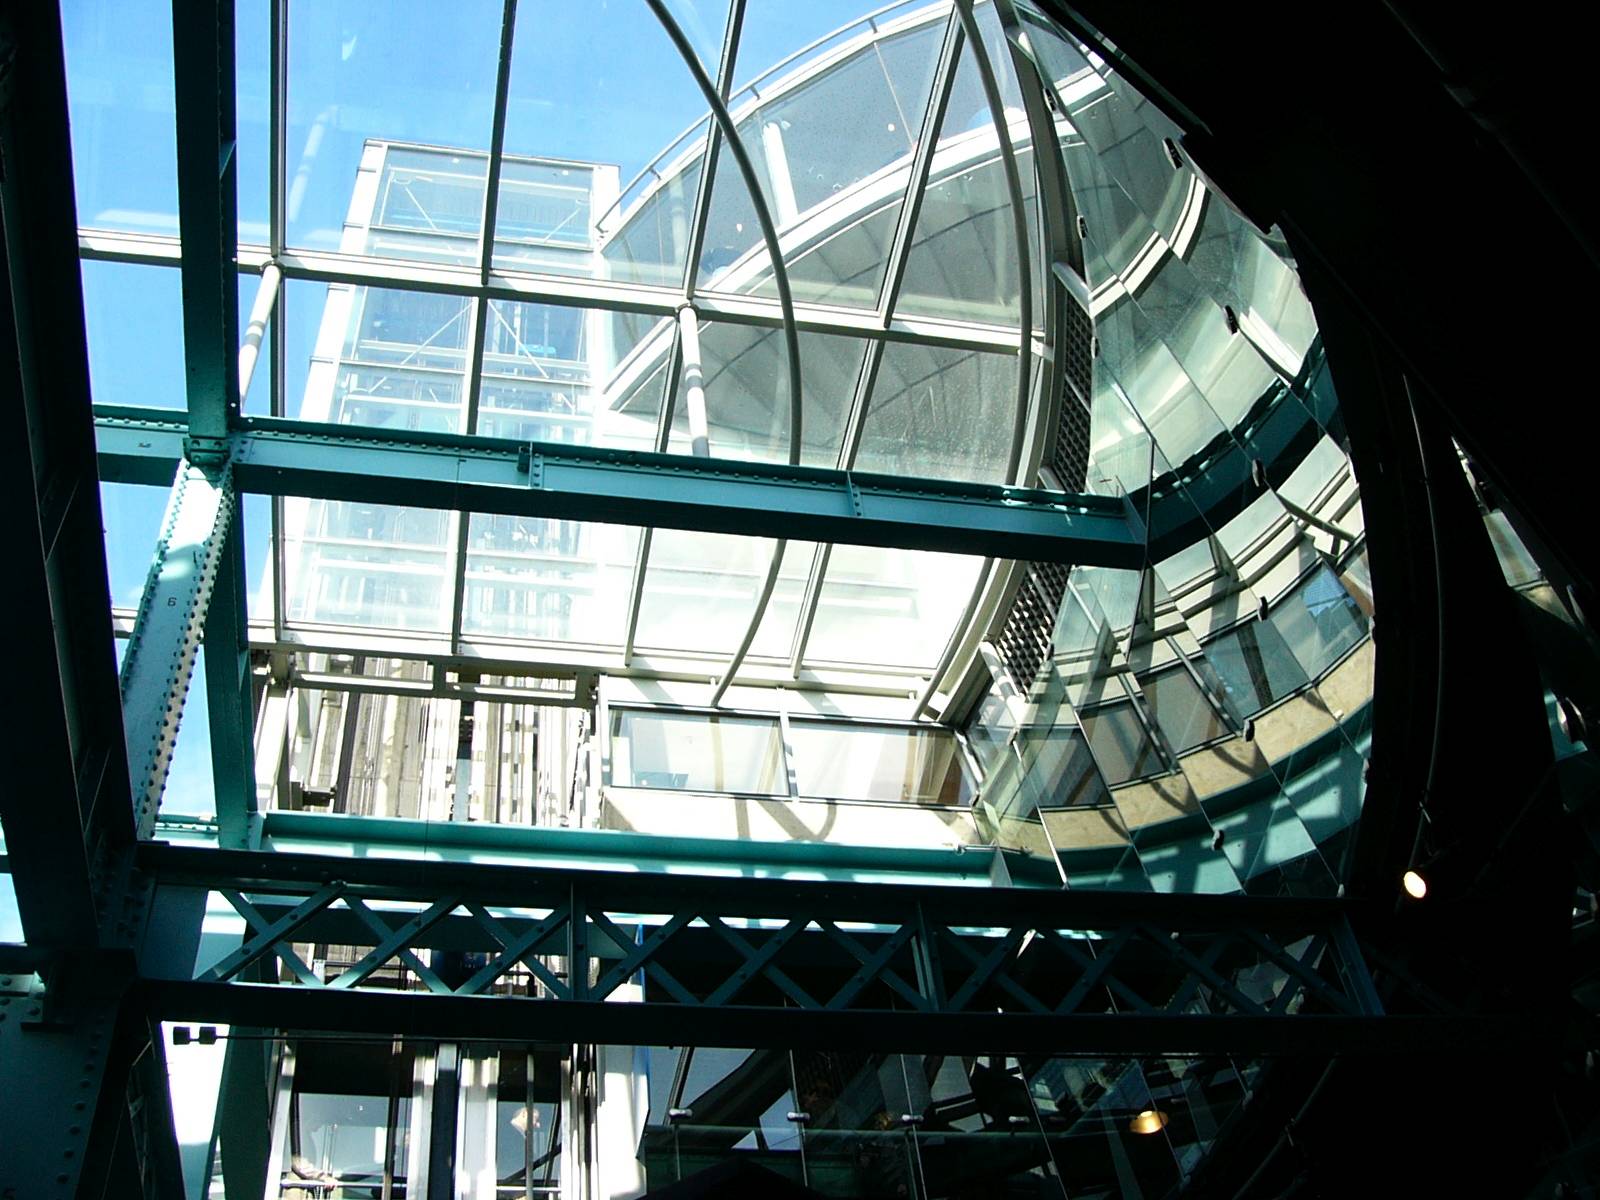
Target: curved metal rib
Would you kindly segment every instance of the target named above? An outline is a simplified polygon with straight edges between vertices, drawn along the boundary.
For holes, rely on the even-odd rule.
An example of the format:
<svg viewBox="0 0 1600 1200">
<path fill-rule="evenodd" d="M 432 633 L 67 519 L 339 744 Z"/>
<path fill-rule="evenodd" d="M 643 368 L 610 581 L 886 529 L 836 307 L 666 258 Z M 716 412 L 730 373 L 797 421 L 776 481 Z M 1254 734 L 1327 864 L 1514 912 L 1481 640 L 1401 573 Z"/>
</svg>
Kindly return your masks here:
<svg viewBox="0 0 1600 1200">
<path fill-rule="evenodd" d="M 889 327 L 900 291 L 910 248 L 959 61 L 965 34 L 953 6 L 946 22 L 913 157 L 911 168 L 878 296 L 876 312 L 880 328 Z M 867 343 L 857 377 L 837 464 L 842 471 L 854 469 L 884 349 L 881 338 Z M 802 602 L 790 656 L 790 676 L 799 679 L 831 557 L 832 545 L 825 543 L 818 547 Z"/>
<path fill-rule="evenodd" d="M 768 570 L 753 614 L 742 640 L 727 669 L 716 684 L 710 703 L 712 708 L 719 705 L 754 640 L 778 579 L 787 544 L 786 539 L 780 539 L 775 544 Z"/>
<path fill-rule="evenodd" d="M 789 456 L 790 465 L 799 465 L 803 424 L 797 328 L 789 282 L 775 226 L 755 172 L 727 108 L 714 84 L 708 77 L 682 31 L 661 0 L 646 0 L 684 60 L 712 111 L 730 154 L 734 157 L 748 191 L 772 265 L 783 320 L 791 413 Z M 776 583 L 786 546 L 785 540 L 777 541 L 767 575 L 743 639 L 714 690 L 712 706 L 718 705 L 752 645 Z"/>
<path fill-rule="evenodd" d="M 1031 394 L 1032 276 L 1024 199 L 1010 132 L 994 71 L 972 10 L 972 0 L 955 0 L 955 8 L 973 53 L 973 57 L 995 125 L 1013 217 L 1013 231 L 1017 249 L 1019 296 L 1019 331 L 1018 386 L 1006 480 L 1014 484 L 1021 482 L 1016 476 L 1021 464 Z M 926 686 L 917 701 L 913 716 L 920 717 L 950 666 L 964 630 L 976 612 L 995 562 L 986 558 L 974 588 Z"/>
<path fill-rule="evenodd" d="M 813 40 L 750 79 L 735 93 L 730 94 L 729 101 L 747 94 L 760 99 L 760 87 L 791 64 L 817 48 L 837 39 L 843 34 L 860 26 L 876 31 L 876 18 L 898 8 L 909 7 L 916 0 L 894 0 Z M 658 167 L 699 128 L 701 119 L 696 119 L 673 139 L 620 189 L 616 198 L 595 223 L 601 229 L 646 175 L 654 175 L 658 180 L 666 177 Z"/>
<path fill-rule="evenodd" d="M 1016 476 L 1021 459 L 1031 392 L 1032 276 L 1024 199 L 1011 136 L 996 78 L 972 10 L 972 0 L 955 0 L 955 7 L 973 54 L 987 102 L 994 120 L 1013 217 L 1013 232 L 1017 247 L 1019 307 L 1018 393 L 1006 477 L 1007 483 L 1020 483 Z"/>
<path fill-rule="evenodd" d="M 803 427 L 797 327 L 791 290 L 775 226 L 752 163 L 739 137 L 737 129 L 714 83 L 710 80 L 688 40 L 661 0 L 645 0 L 675 46 L 702 93 L 743 178 L 770 258 L 782 316 L 786 348 L 791 415 L 789 462 L 798 466 Z"/>
</svg>

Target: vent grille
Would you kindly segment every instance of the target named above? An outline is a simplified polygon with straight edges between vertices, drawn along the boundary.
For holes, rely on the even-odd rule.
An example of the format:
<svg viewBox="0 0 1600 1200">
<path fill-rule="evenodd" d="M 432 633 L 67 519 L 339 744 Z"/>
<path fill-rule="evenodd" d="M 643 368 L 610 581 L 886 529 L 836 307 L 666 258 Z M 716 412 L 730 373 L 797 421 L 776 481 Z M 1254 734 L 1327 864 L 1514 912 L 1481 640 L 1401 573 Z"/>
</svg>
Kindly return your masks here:
<svg viewBox="0 0 1600 1200">
<path fill-rule="evenodd" d="M 1083 491 L 1086 482 L 1090 442 L 1090 422 L 1089 399 L 1092 394 L 1092 352 L 1093 324 L 1089 313 L 1071 296 L 1064 298 L 1063 333 L 1061 363 L 1064 376 L 1057 431 L 1049 465 L 1065 491 Z"/>
<path fill-rule="evenodd" d="M 1000 657 L 1019 690 L 1026 692 L 1034 681 L 1041 667 L 1052 651 L 1054 624 L 1065 596 L 1069 569 L 1066 565 L 1053 563 L 1029 564 L 996 645 Z"/>
</svg>

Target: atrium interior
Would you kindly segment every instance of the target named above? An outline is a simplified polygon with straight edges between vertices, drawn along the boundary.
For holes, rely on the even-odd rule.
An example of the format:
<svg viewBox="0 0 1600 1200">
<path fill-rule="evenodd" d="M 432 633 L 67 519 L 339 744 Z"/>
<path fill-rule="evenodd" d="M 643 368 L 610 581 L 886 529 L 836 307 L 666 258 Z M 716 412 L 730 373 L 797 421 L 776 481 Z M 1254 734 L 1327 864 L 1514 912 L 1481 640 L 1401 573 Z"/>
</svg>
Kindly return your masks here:
<svg viewBox="0 0 1600 1200">
<path fill-rule="evenodd" d="M 1050 0 L 777 3 L 773 0 L 460 0 L 456 5 L 83 1 L 0 14 L 8 496 L 19 523 L 14 669 L 31 690 L 4 728 L 17 767 L 0 800 L 0 1080 L 15 1102 L 0 1119 L 0 1196 L 626 1200 L 638 1196 L 1067 1197 L 1340 1195 L 1365 1174 L 1340 1148 L 1480 1136 L 1464 1175 L 1516 1195 L 1589 1195 L 1600 1168 L 1593 770 L 1584 713 L 1600 714 L 1588 549 L 1522 432 L 1503 431 L 1461 387 L 1453 310 L 1406 311 L 1350 231 L 1383 245 L 1388 210 L 1362 190 L 1373 162 L 1314 187 L 1296 155 L 1332 126 L 1251 109 L 1172 47 L 1217 31 Z M 1311 79 L 1355 39 L 1412 81 L 1394 89 L 1437 152 L 1486 154 L 1502 211 L 1587 246 L 1527 129 L 1508 119 L 1485 136 L 1436 78 L 1493 79 L 1448 29 L 1368 14 L 1306 58 Z M 1489 1071 L 1522 1073 L 1526 1112 L 1462 1117 L 1447 1099 Z M 1432 1150 L 1392 1179 L 1452 1177 Z M 1399 281 L 1429 264 L 1410 250 L 1381 259 Z"/>
</svg>

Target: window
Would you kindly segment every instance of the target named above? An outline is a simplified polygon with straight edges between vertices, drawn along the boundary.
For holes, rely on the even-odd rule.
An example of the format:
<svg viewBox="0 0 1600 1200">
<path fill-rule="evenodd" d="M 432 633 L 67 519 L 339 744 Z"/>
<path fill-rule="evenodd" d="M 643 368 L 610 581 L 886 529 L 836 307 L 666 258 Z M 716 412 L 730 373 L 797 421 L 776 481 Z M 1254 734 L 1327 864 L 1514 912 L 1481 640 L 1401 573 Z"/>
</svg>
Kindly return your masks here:
<svg viewBox="0 0 1600 1200">
<path fill-rule="evenodd" d="M 971 801 L 971 788 L 962 770 L 958 745 L 950 731 L 877 728 L 855 724 L 794 720 L 789 727 L 799 794 L 837 799 L 905 801 L 922 804 L 965 805 Z"/>
<path fill-rule="evenodd" d="M 406 1196 L 410 1154 L 414 1055 L 410 1048 L 386 1042 L 307 1042 L 287 1052 L 286 1071 L 292 1073 L 284 1146 L 279 1166 L 279 1196 L 286 1200 L 318 1200 L 328 1196 L 400 1200 Z"/>
<path fill-rule="evenodd" d="M 773 719 L 686 713 L 650 712 L 621 709 L 612 713 L 611 782 L 617 786 L 777 795 L 787 795 L 779 722 Z"/>
<path fill-rule="evenodd" d="M 1365 635 L 1365 621 L 1357 604 L 1331 569 L 1324 565 L 1319 567 L 1285 596 L 1271 612 L 1271 622 L 1308 675 L 1313 678 L 1319 677 Z"/>
<path fill-rule="evenodd" d="M 1269 622 L 1252 620 L 1204 644 L 1205 655 L 1220 679 L 1230 706 L 1240 719 L 1250 716 L 1306 684 L 1306 674 L 1274 625 Z"/>
<path fill-rule="evenodd" d="M 1112 786 L 1163 771 L 1165 765 L 1130 700 L 1118 700 L 1080 714 L 1080 721 L 1106 784 Z"/>
<path fill-rule="evenodd" d="M 1152 674 L 1140 680 L 1147 707 L 1175 754 L 1229 733 L 1228 726 L 1186 669 L 1179 665 Z"/>
</svg>

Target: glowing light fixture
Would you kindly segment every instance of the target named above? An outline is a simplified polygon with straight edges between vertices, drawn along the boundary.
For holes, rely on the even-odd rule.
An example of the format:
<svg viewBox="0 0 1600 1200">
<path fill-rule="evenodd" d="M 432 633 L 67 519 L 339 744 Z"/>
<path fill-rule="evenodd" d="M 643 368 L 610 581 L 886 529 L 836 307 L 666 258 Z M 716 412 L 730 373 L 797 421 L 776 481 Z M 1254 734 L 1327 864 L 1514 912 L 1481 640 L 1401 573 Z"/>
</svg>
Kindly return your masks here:
<svg viewBox="0 0 1600 1200">
<path fill-rule="evenodd" d="M 1405 872 L 1402 878 L 1403 886 L 1407 894 L 1414 899 L 1421 900 L 1426 896 L 1428 888 L 1426 879 L 1414 869 Z"/>
<path fill-rule="evenodd" d="M 1155 1109 L 1147 1109 L 1138 1113 L 1131 1121 L 1129 1127 L 1133 1133 L 1147 1135 L 1158 1133 L 1168 1124 L 1169 1118 L 1165 1112 Z"/>
</svg>

